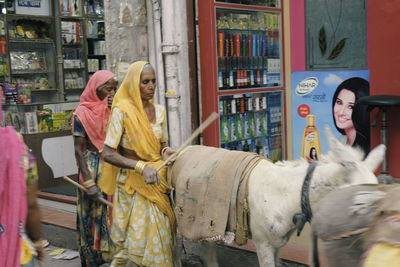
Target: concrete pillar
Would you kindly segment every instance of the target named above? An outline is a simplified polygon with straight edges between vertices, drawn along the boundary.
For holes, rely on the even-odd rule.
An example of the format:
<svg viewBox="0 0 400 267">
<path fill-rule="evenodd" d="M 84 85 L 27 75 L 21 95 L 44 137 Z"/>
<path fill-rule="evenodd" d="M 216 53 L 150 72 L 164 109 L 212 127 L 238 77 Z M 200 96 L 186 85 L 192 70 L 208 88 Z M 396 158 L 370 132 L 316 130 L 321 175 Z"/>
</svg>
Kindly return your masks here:
<svg viewBox="0 0 400 267">
<path fill-rule="evenodd" d="M 190 98 L 189 70 L 188 57 L 188 42 L 187 33 L 186 10 L 186 1 L 161 0 L 162 14 L 162 52 L 164 57 L 164 61 L 166 88 L 166 95 L 168 106 L 168 119 L 170 138 L 170 145 L 176 149 L 191 135 L 191 121 Z"/>
</svg>

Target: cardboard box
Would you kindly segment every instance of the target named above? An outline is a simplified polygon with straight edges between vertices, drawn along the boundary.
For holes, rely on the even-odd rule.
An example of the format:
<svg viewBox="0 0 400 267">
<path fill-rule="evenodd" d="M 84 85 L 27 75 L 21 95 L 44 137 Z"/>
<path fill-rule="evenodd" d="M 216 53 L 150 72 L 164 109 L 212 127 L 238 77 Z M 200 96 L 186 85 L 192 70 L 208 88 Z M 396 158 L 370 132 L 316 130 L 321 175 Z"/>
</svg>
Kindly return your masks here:
<svg viewBox="0 0 400 267">
<path fill-rule="evenodd" d="M 45 109 L 41 110 L 38 110 L 37 113 L 38 126 L 39 132 L 48 132 L 53 130 L 52 119 L 52 113 L 51 109 Z"/>
<path fill-rule="evenodd" d="M 37 115 L 36 112 L 26 112 L 24 113 L 25 119 L 25 125 L 26 133 L 30 133 L 29 134 L 33 133 L 37 133 L 39 132 L 38 127 Z"/>
<path fill-rule="evenodd" d="M 53 125 L 53 129 L 54 131 L 59 130 L 65 129 L 67 121 L 65 113 L 55 113 L 53 114 L 52 115 Z"/>
</svg>

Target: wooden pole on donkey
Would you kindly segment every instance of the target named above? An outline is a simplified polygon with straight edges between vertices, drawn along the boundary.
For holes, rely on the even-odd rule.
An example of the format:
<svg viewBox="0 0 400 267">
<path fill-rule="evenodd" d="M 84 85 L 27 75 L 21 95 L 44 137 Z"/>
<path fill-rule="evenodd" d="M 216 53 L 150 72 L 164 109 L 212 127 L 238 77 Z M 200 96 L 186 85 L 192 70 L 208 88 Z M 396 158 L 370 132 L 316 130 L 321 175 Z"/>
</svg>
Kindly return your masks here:
<svg viewBox="0 0 400 267">
<path fill-rule="evenodd" d="M 156 169 L 158 171 L 157 172 L 163 167 L 166 165 L 175 157 L 185 148 L 190 144 L 191 144 L 194 139 L 206 128 L 216 119 L 218 118 L 218 114 L 216 112 L 212 112 L 209 117 L 203 122 L 200 125 L 192 134 L 176 151 L 176 152 L 169 157 Z"/>
</svg>

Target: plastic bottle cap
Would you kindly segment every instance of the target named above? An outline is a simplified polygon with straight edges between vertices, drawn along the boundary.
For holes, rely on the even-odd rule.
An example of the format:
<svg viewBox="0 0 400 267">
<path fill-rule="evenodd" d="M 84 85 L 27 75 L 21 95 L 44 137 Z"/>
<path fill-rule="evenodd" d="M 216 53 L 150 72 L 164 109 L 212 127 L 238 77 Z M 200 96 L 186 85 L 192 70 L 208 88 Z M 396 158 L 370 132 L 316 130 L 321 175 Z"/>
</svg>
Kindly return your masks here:
<svg viewBox="0 0 400 267">
<path fill-rule="evenodd" d="M 307 125 L 308 126 L 315 126 L 315 115 L 307 115 L 306 119 Z"/>
</svg>

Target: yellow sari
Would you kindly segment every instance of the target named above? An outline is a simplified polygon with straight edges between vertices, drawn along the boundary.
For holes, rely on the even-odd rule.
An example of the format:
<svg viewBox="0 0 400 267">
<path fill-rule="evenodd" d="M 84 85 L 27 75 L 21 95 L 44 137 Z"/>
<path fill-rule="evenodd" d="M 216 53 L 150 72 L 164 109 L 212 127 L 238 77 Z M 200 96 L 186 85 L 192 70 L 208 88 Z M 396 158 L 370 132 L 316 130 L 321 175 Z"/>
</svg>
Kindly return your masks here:
<svg viewBox="0 0 400 267">
<path fill-rule="evenodd" d="M 120 249 L 116 256 L 122 258 L 127 258 L 142 266 L 151 266 L 155 265 L 166 266 L 172 266 L 172 261 L 169 240 L 165 241 L 167 246 L 150 245 L 153 241 L 163 239 L 166 231 L 170 232 L 175 226 L 175 218 L 169 202 L 168 194 L 169 186 L 166 179 L 166 167 L 162 168 L 159 172 L 161 180 L 160 185 L 154 184 L 146 184 L 143 176 L 138 174 L 134 170 L 122 169 L 110 164 L 104 163 L 99 184 L 102 191 L 108 194 L 115 194 L 114 199 L 113 224 L 120 224 L 112 227 L 111 234 Z M 123 124 L 125 133 L 128 137 L 129 142 L 138 156 L 155 169 L 163 163 L 160 153 L 161 145 L 154 133 L 143 107 L 140 95 L 140 77 L 143 69 L 147 62 L 140 61 L 134 63 L 130 66 L 124 79 L 113 100 L 112 111 L 117 107 L 123 114 Z M 155 227 L 159 228 L 150 227 L 137 224 L 137 220 L 144 221 L 146 225 L 156 221 Z M 164 213 L 169 218 L 167 222 L 156 213 Z M 142 214 L 151 214 L 146 217 Z M 145 230 L 146 234 L 140 233 Z M 126 264 L 121 261 L 121 265 Z"/>
</svg>

